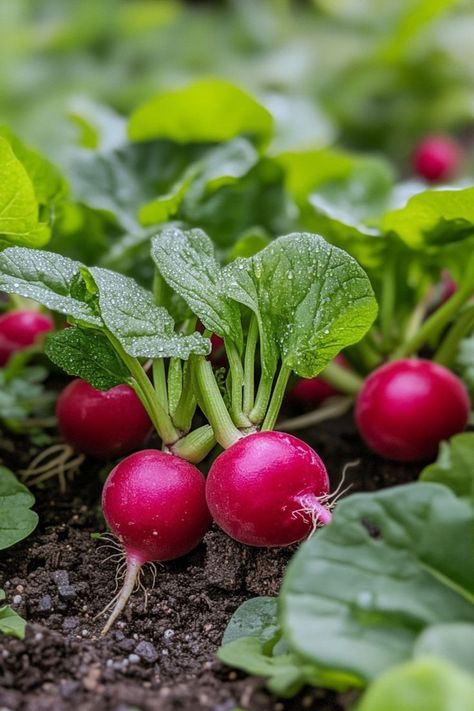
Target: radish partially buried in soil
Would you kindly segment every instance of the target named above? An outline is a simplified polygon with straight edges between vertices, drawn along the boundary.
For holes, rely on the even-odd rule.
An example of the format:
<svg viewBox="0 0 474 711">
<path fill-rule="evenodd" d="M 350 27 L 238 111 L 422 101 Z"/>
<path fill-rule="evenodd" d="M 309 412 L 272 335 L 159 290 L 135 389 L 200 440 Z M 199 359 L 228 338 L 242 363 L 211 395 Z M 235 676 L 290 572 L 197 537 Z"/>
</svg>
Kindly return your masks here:
<svg viewBox="0 0 474 711">
<path fill-rule="evenodd" d="M 15 353 L 32 345 L 41 337 L 41 335 L 54 330 L 54 323 L 50 317 L 36 311 L 28 310 L 17 310 L 5 314 L 0 317 L 0 366 L 4 366 Z"/>
<path fill-rule="evenodd" d="M 185 554 L 198 545 L 212 521 L 206 504 L 204 476 L 195 466 L 173 455 L 156 450 L 144 450 L 131 455 L 120 462 L 110 473 L 103 489 L 102 502 L 103 513 L 112 532 L 122 544 L 126 555 L 127 569 L 125 580 L 119 595 L 111 604 L 116 604 L 101 634 L 106 634 L 123 610 L 135 586 L 140 570 L 145 563 L 172 560 Z"/>
<path fill-rule="evenodd" d="M 359 431 L 368 446 L 379 455 L 393 460 L 406 462 L 428 460 L 436 456 L 440 442 L 464 430 L 467 425 L 470 409 L 469 396 L 463 383 L 449 370 L 430 361 L 419 359 L 405 359 L 387 364 L 374 371 L 365 382 L 356 402 L 356 419 Z"/>
<path fill-rule="evenodd" d="M 293 436 L 282 432 L 267 431 L 248 435 L 240 439 L 216 458 L 211 467 L 206 483 L 206 499 L 213 518 L 226 533 L 236 540 L 247 545 L 270 547 L 285 546 L 300 541 L 309 535 L 318 523 L 325 524 L 331 520 L 331 514 L 326 505 L 330 486 L 326 469 L 321 459 L 309 445 Z"/>
<path fill-rule="evenodd" d="M 97 390 L 83 380 L 75 379 L 63 390 L 58 399 L 56 410 L 59 431 L 67 443 L 79 452 L 101 458 L 119 457 L 141 447 L 151 432 L 152 426 L 150 419 L 134 390 L 129 385 L 119 385 L 106 391 Z"/>
</svg>

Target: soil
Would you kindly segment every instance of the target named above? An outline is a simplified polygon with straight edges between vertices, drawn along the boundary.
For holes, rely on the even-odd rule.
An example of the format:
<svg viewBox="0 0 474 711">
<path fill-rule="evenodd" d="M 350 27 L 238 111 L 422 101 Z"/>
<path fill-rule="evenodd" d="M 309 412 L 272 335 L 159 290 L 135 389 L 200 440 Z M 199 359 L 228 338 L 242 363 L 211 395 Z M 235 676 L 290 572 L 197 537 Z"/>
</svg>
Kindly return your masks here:
<svg viewBox="0 0 474 711">
<path fill-rule="evenodd" d="M 232 711 L 238 707 L 250 711 L 294 711 L 307 708 L 319 711 L 343 711 L 351 705 L 353 697 L 308 688 L 292 700 L 277 699 L 266 692 L 263 682 L 226 668 L 215 659 L 215 653 L 230 616 L 244 600 L 257 595 L 276 595 L 292 549 L 249 549 L 232 541 L 217 529 L 211 530 L 197 549 L 182 559 L 159 566 L 154 587 L 150 570 L 142 579 L 148 593 L 136 592 L 119 622 L 105 639 L 98 636 L 104 619 L 95 617 L 113 597 L 117 563 L 107 558 L 117 552 L 91 537 L 91 533 L 105 530 L 99 507 L 101 485 L 97 462 L 86 462 L 65 496 L 60 494 L 55 481 L 36 492 L 40 524 L 32 537 L 4 552 L 0 560 L 0 586 L 6 590 L 8 602 L 29 622 L 24 640 L 0 637 L 0 711 Z M 326 463 L 335 487 L 347 462 L 359 462 L 347 470 L 345 480 L 353 491 L 369 491 L 415 479 L 420 468 L 384 462 L 368 453 L 356 434 L 351 415 L 298 434 L 315 448 Z M 35 453 L 21 440 L 12 451 L 11 440 L 0 440 L 0 458 L 15 471 Z"/>
</svg>

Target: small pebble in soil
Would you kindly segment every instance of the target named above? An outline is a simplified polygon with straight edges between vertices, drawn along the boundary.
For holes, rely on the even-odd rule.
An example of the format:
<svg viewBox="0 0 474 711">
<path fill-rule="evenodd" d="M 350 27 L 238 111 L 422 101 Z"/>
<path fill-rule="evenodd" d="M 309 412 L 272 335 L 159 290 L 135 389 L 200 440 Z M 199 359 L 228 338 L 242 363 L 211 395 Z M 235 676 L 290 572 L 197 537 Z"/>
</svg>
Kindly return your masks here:
<svg viewBox="0 0 474 711">
<path fill-rule="evenodd" d="M 39 601 L 38 606 L 39 611 L 44 612 L 48 612 L 52 610 L 53 606 L 52 599 L 50 595 L 46 595 L 42 597 L 41 597 Z"/>
<path fill-rule="evenodd" d="M 65 617 L 63 622 L 62 627 L 65 631 L 68 631 L 73 629 L 77 627 L 79 623 L 79 621 L 77 617 Z"/>
<path fill-rule="evenodd" d="M 136 647 L 134 651 L 140 658 L 149 663 L 152 664 L 157 661 L 158 657 L 158 653 L 153 645 L 149 642 L 142 640 Z"/>
<path fill-rule="evenodd" d="M 13 605 L 19 605 L 21 604 L 23 599 L 21 595 L 15 595 L 12 600 Z"/>
<path fill-rule="evenodd" d="M 175 634 L 174 630 L 172 629 L 166 629 L 163 634 L 164 639 L 167 641 L 171 640 Z"/>
<path fill-rule="evenodd" d="M 138 664 L 140 661 L 140 657 L 136 654 L 133 653 L 128 655 L 128 661 L 132 664 Z"/>
<path fill-rule="evenodd" d="M 62 585 L 58 587 L 59 596 L 66 601 L 70 601 L 76 598 L 77 594 L 75 588 L 71 585 Z"/>
<path fill-rule="evenodd" d="M 63 587 L 69 586 L 69 576 L 67 570 L 56 570 L 51 573 L 52 578 L 58 588 Z"/>
</svg>

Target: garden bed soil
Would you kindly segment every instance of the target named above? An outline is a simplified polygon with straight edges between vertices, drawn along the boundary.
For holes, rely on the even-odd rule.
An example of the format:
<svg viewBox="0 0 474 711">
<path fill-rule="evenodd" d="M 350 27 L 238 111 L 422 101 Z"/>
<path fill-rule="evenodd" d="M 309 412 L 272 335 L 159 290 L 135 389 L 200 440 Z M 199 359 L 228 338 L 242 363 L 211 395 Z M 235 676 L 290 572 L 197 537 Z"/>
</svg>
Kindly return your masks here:
<svg viewBox="0 0 474 711">
<path fill-rule="evenodd" d="M 0 637 L 0 708 L 4 711 L 177 711 L 232 711 L 237 707 L 254 711 L 293 711 L 310 708 L 319 711 L 344 711 L 354 702 L 351 695 L 337 695 L 321 690 L 307 689 L 290 701 L 269 696 L 261 680 L 249 678 L 220 664 L 214 656 L 230 616 L 243 600 L 258 595 L 277 595 L 286 564 L 294 550 L 245 548 L 213 528 L 195 551 L 180 560 L 160 565 L 154 587 L 150 570 L 143 575 L 147 603 L 142 589 L 133 596 L 122 618 L 106 638 L 98 636 L 104 619 L 95 617 L 114 595 L 117 563 L 106 558 L 117 551 L 90 537 L 92 533 L 105 530 L 99 507 L 101 485 L 95 463 L 86 463 L 65 496 L 59 493 L 56 481 L 36 492 L 40 526 L 30 538 L 2 554 L 0 561 L 0 586 L 5 589 L 9 603 L 29 621 L 25 640 Z M 351 491 L 369 491 L 414 480 L 420 468 L 384 462 L 370 455 L 357 437 L 350 414 L 337 420 L 299 434 L 315 448 L 326 463 L 335 487 L 347 462 L 359 462 L 346 471 L 346 482 L 352 485 Z M 32 456 L 25 442 L 16 441 L 14 449 L 4 434 L 0 452 L 3 462 L 15 470 Z"/>
</svg>

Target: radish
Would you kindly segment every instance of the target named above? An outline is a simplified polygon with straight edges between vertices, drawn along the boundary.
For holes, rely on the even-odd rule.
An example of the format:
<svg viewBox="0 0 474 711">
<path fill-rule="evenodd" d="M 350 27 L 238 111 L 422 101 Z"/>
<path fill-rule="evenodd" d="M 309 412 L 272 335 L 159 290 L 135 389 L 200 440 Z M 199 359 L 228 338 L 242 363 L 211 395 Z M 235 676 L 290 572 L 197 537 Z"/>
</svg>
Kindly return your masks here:
<svg viewBox="0 0 474 711">
<path fill-rule="evenodd" d="M 271 547 L 288 545 L 299 541 L 309 535 L 317 523 L 326 524 L 332 517 L 325 504 L 328 500 L 329 480 L 324 464 L 314 450 L 298 438 L 282 432 L 263 431 L 242 437 L 217 457 L 211 466 L 206 484 L 206 499 L 213 518 L 226 533 L 236 540 L 247 545 Z"/>
<path fill-rule="evenodd" d="M 461 152 L 459 146 L 453 139 L 448 136 L 440 135 L 434 135 L 428 137 L 421 142 L 416 149 L 413 155 L 413 165 L 416 173 L 421 177 L 428 181 L 433 182 L 449 179 L 455 176 L 459 168 L 461 160 Z"/>
<path fill-rule="evenodd" d="M 110 473 L 103 488 L 102 501 L 103 513 L 112 532 L 123 546 L 126 556 L 127 570 L 123 586 L 115 602 L 114 608 L 101 634 L 106 634 L 125 606 L 136 584 L 139 573 L 143 565 L 148 562 L 169 560 L 177 558 L 192 550 L 202 539 L 211 522 L 205 498 L 205 481 L 201 472 L 193 465 L 173 455 L 156 450 L 149 449 L 132 454 L 120 462 Z"/>
<path fill-rule="evenodd" d="M 0 366 L 4 366 L 10 358 L 16 352 L 34 344 L 37 339 L 40 335 L 54 330 L 54 324 L 51 318 L 48 316 L 32 310 L 17 310 L 5 314 L 0 317 Z"/>
<path fill-rule="evenodd" d="M 81 379 L 74 379 L 63 391 L 57 401 L 56 412 L 59 430 L 65 441 L 75 449 L 83 453 L 101 458 L 118 457 L 142 446 L 153 428 L 150 419 L 134 390 L 127 385 L 118 385 L 107 391 L 97 390 Z"/>
<path fill-rule="evenodd" d="M 359 432 L 369 447 L 381 456 L 398 461 L 414 461 L 430 459 L 436 456 L 440 442 L 464 430 L 468 421 L 470 410 L 469 396 L 463 383 L 450 371 L 439 365 L 427 360 L 405 359 L 386 364 L 373 372 L 366 380 L 357 400 L 355 413 Z"/>
<path fill-rule="evenodd" d="M 325 400 L 341 393 L 335 387 L 325 381 L 321 375 L 316 377 L 308 379 L 300 379 L 291 390 L 288 395 L 288 401 L 301 407 L 306 410 L 310 410 L 316 408 Z M 333 361 L 344 367 L 348 367 L 348 362 L 342 354 L 338 354 Z"/>
</svg>

